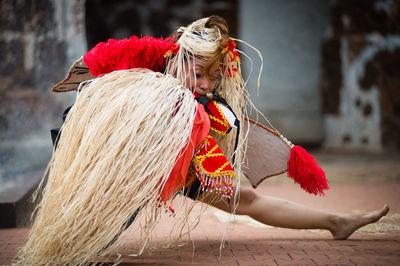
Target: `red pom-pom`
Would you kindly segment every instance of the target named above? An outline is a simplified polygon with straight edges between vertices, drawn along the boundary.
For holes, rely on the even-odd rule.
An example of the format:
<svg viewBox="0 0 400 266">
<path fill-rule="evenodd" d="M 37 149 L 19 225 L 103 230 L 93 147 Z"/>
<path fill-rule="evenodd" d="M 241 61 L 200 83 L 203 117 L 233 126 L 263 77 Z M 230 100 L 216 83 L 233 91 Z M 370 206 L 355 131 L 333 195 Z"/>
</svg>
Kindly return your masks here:
<svg viewBox="0 0 400 266">
<path fill-rule="evenodd" d="M 306 150 L 299 146 L 294 146 L 291 150 L 289 159 L 288 164 L 288 170 L 287 172 L 289 177 L 293 178 L 296 183 L 300 184 L 301 188 L 305 190 L 310 193 L 317 195 L 317 194 L 324 195 L 324 190 L 329 189 L 328 182 L 324 172 L 318 164 L 314 157 L 307 152 Z"/>
<path fill-rule="evenodd" d="M 99 76 L 118 70 L 122 70 L 136 68 L 147 68 L 157 72 L 162 72 L 166 62 L 166 57 L 164 56 L 169 51 L 176 51 L 176 44 L 173 43 L 174 38 L 161 38 L 147 37 L 140 38 L 136 36 L 133 36 L 128 39 L 118 40 L 110 39 L 106 42 L 102 42 L 98 44 L 92 49 L 84 55 L 83 60 L 89 68 L 91 74 L 95 76 Z"/>
</svg>

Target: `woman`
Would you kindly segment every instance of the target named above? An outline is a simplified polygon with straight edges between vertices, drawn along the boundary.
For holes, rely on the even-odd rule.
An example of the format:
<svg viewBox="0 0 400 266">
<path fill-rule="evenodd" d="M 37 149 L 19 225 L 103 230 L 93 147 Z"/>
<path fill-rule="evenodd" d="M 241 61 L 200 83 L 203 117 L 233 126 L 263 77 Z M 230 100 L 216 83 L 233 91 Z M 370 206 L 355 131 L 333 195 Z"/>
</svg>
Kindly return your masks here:
<svg viewBox="0 0 400 266">
<path fill-rule="evenodd" d="M 335 239 L 345 239 L 361 226 L 376 221 L 388 212 L 389 208 L 385 206 L 380 210 L 359 215 L 334 214 L 310 208 L 283 200 L 256 194 L 253 190 L 239 186 L 233 182 L 242 172 L 247 132 L 240 130 L 240 125 L 245 123 L 246 108 L 250 103 L 241 74 L 239 54 L 234 41 L 230 36 L 226 22 L 217 16 L 194 21 L 189 27 L 182 27 L 178 30 L 176 39 L 132 38 L 120 41 L 110 40 L 95 47 L 74 65 L 67 79 L 55 86 L 54 91 L 66 91 L 79 85 L 77 101 L 71 109 L 63 126 L 49 168 L 49 177 L 27 242 L 18 255 L 16 263 L 36 265 L 47 264 L 85 264 L 96 259 L 97 255 L 108 255 L 116 245 L 111 245 L 126 227 L 130 225 L 138 214 L 145 215 L 143 249 L 164 205 L 173 213 L 172 199 L 180 192 L 189 197 L 228 212 L 249 216 L 263 223 L 280 227 L 308 229 L 328 229 Z M 315 182 L 306 187 L 310 192 L 322 194 L 327 185 L 323 174 L 321 182 Z M 80 82 L 97 76 L 86 84 Z"/>
</svg>

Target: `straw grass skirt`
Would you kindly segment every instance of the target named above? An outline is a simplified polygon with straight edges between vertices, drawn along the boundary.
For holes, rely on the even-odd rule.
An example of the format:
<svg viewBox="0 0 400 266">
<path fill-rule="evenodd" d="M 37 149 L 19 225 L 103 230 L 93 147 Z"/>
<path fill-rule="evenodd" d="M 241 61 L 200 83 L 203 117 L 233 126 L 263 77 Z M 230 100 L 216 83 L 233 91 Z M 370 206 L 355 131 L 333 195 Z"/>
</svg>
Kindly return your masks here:
<svg viewBox="0 0 400 266">
<path fill-rule="evenodd" d="M 116 245 L 103 249 L 115 236 L 120 234 L 131 215 L 139 208 L 147 208 L 147 224 L 144 230 L 149 233 L 160 212 L 159 195 L 173 167 L 179 153 L 189 141 L 196 112 L 196 104 L 191 92 L 183 88 L 179 82 L 171 76 L 142 69 L 116 71 L 93 80 L 83 87 L 63 126 L 57 147 L 48 166 L 48 180 L 42 192 L 42 198 L 37 208 L 32 228 L 25 246 L 20 250 L 14 263 L 28 265 L 60 264 L 80 265 L 95 261 L 97 256 L 108 255 Z M 142 239 L 144 246 L 147 239 Z"/>
</svg>

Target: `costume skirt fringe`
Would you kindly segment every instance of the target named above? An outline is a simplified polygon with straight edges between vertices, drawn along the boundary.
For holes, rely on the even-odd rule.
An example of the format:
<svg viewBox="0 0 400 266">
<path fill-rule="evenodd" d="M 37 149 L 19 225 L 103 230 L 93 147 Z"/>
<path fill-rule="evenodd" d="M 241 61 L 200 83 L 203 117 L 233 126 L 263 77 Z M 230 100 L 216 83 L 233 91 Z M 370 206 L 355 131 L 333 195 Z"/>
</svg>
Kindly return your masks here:
<svg viewBox="0 0 400 266">
<path fill-rule="evenodd" d="M 82 265 L 98 260 L 96 257 L 109 254 L 115 247 L 104 249 L 116 235 L 119 235 L 133 213 L 140 208 L 150 209 L 146 214 L 147 236 L 160 212 L 159 194 L 168 177 L 180 151 L 185 147 L 190 138 L 196 111 L 196 103 L 190 91 L 183 88 L 179 82 L 171 76 L 142 69 L 115 71 L 94 80 L 83 87 L 62 128 L 60 139 L 48 167 L 49 175 L 38 206 L 35 219 L 27 241 L 16 257 L 15 264 L 32 265 L 56 264 L 61 265 Z M 141 239 L 144 247 L 146 239 Z"/>
</svg>

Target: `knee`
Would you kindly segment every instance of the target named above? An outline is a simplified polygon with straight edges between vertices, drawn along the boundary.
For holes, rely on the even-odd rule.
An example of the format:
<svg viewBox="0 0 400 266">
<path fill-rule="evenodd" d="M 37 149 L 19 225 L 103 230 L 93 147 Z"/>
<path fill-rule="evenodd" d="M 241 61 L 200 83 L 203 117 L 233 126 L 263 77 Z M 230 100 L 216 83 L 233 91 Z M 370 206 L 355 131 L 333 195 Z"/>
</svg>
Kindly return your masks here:
<svg viewBox="0 0 400 266">
<path fill-rule="evenodd" d="M 240 188 L 240 195 L 239 204 L 236 210 L 236 214 L 241 215 L 247 215 L 251 212 L 253 204 L 259 197 L 259 196 L 253 189 L 247 188 Z"/>
</svg>

